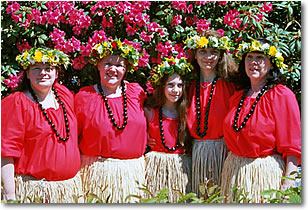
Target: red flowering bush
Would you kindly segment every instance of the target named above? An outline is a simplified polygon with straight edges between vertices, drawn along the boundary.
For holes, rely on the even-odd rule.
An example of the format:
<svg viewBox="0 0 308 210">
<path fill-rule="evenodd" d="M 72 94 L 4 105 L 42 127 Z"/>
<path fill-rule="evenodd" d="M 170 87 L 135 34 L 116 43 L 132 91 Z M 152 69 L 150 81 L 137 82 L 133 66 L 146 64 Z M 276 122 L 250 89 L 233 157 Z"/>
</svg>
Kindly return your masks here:
<svg viewBox="0 0 308 210">
<path fill-rule="evenodd" d="M 2 98 L 7 95 L 16 87 L 22 72 L 15 59 L 18 54 L 27 49 L 45 46 L 55 48 L 67 53 L 70 57 L 72 65 L 65 71 L 63 83 L 70 89 L 77 92 L 81 87 L 95 83 L 94 66 L 88 62 L 92 48 L 97 44 L 110 38 L 132 41 L 138 41 L 142 47 L 144 55 L 140 58 L 138 69 L 127 76 L 127 80 L 137 82 L 146 89 L 146 79 L 154 65 L 161 62 L 161 57 L 187 57 L 183 43 L 187 38 L 202 30 L 213 29 L 230 38 L 232 46 L 230 52 L 233 53 L 241 40 L 245 40 L 251 37 L 267 37 L 283 50 L 283 55 L 288 66 L 284 73 L 287 77 L 288 85 L 296 94 L 300 96 L 301 48 L 301 3 L 294 1 L 286 2 L 224 1 L 96 1 L 1 1 L 1 20 L 2 30 L 1 51 L 2 55 L 1 76 L 1 84 Z"/>
</svg>

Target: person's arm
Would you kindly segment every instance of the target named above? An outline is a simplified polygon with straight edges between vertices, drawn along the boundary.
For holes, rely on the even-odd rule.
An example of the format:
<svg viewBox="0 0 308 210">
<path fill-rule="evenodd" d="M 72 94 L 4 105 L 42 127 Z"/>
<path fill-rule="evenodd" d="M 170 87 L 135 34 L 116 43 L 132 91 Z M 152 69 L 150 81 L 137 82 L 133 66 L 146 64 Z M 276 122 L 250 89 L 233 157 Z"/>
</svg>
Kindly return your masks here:
<svg viewBox="0 0 308 210">
<path fill-rule="evenodd" d="M 152 120 L 153 115 L 154 111 L 153 109 L 150 109 L 146 107 L 144 107 L 144 112 L 148 123 L 151 119 Z M 149 147 L 153 147 L 156 143 L 155 139 L 152 138 L 149 134 L 148 132 L 147 135 L 147 144 Z"/>
<path fill-rule="evenodd" d="M 2 157 L 1 160 L 1 174 L 4 190 L 4 192 L 3 193 L 6 200 L 16 200 L 15 195 L 15 191 L 14 172 L 14 159 L 10 157 Z"/>
<path fill-rule="evenodd" d="M 287 156 L 286 159 L 286 168 L 284 176 L 287 177 L 292 178 L 296 178 L 297 174 L 298 173 L 290 174 L 294 171 L 298 171 L 298 167 L 299 158 L 296 156 Z M 290 180 L 288 179 L 284 179 L 282 185 L 281 189 L 284 190 L 285 190 L 295 185 L 295 181 Z"/>
</svg>

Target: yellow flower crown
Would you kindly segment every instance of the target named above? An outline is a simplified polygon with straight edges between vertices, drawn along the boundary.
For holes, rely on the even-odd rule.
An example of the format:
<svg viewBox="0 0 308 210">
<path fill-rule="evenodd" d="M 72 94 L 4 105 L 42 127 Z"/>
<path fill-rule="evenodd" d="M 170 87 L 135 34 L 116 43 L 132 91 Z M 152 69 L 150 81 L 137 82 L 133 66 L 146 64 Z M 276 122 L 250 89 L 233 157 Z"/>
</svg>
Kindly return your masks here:
<svg viewBox="0 0 308 210">
<path fill-rule="evenodd" d="M 138 62 L 141 57 L 143 54 L 133 47 L 133 45 L 128 42 L 123 41 L 122 43 L 120 39 L 109 39 L 109 40 L 95 45 L 91 52 L 90 59 L 91 63 L 95 65 L 97 65 L 100 60 L 109 55 L 118 55 L 122 57 L 128 61 L 131 64 L 132 68 L 127 70 L 131 72 L 135 71 L 138 66 Z"/>
<path fill-rule="evenodd" d="M 219 38 L 212 36 L 207 37 L 209 38 L 203 37 L 201 37 L 197 35 L 193 36 L 193 37 L 186 39 L 184 43 L 185 43 L 186 47 L 190 49 L 207 48 L 207 47 L 216 48 L 220 50 L 227 50 L 230 48 L 229 43 L 229 38 L 225 36 L 220 38 Z"/>
<path fill-rule="evenodd" d="M 44 63 L 49 63 L 51 66 L 64 65 L 65 69 L 70 63 L 68 56 L 63 52 L 59 50 L 55 49 L 41 48 L 32 48 L 29 50 L 27 50 L 20 55 L 16 56 L 16 61 L 26 70 L 29 66 L 40 62 L 46 64 Z"/>
<path fill-rule="evenodd" d="M 185 76 L 193 70 L 193 66 L 189 63 L 188 63 L 186 58 L 176 58 L 170 57 L 172 58 L 162 58 L 162 60 L 160 64 L 154 67 L 149 76 L 148 81 L 149 82 L 154 86 L 154 88 L 160 85 L 160 82 L 164 75 L 168 74 L 171 75 L 176 72 L 180 75 Z"/>
<path fill-rule="evenodd" d="M 245 43 L 245 42 L 239 45 L 238 50 L 237 48 L 238 52 L 234 55 L 240 60 L 242 60 L 243 56 L 247 53 L 252 52 L 261 52 L 266 55 L 269 55 L 271 58 L 273 63 L 277 63 L 276 64 L 278 68 L 283 68 L 283 69 L 287 68 L 287 65 L 283 63 L 284 59 L 282 56 L 282 55 L 275 46 L 272 46 L 267 43 L 266 43 L 262 45 L 259 41 L 252 39 L 252 42 L 250 43 Z"/>
</svg>

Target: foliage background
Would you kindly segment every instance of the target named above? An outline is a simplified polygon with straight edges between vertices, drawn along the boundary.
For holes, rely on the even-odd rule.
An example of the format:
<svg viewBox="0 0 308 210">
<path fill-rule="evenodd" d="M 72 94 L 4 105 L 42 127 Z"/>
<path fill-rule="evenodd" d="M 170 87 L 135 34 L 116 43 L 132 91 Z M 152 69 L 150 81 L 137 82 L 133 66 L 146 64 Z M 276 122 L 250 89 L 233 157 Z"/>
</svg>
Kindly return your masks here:
<svg viewBox="0 0 308 210">
<path fill-rule="evenodd" d="M 1 1 L 1 98 L 7 96 L 17 85 L 22 72 L 15 59 L 23 50 L 33 47 L 45 46 L 54 47 L 64 51 L 71 57 L 72 64 L 65 72 L 63 84 L 76 93 L 83 86 L 94 84 L 96 79 L 93 66 L 87 62 L 90 51 L 95 44 L 111 36 L 132 41 L 136 40 L 140 42 L 147 53 L 144 62 L 136 72 L 128 75 L 127 80 L 137 82 L 146 89 L 146 79 L 153 65 L 160 62 L 160 58 L 175 54 L 184 55 L 183 42 L 188 37 L 200 30 L 209 29 L 217 30 L 230 38 L 234 47 L 230 50 L 231 54 L 242 40 L 246 40 L 250 37 L 266 37 L 283 50 L 283 55 L 288 68 L 283 72 L 287 78 L 287 86 L 293 90 L 300 104 L 301 98 L 301 1 L 201 1 L 133 1 L 129 2 L 119 1 L 35 1 Z"/>
</svg>

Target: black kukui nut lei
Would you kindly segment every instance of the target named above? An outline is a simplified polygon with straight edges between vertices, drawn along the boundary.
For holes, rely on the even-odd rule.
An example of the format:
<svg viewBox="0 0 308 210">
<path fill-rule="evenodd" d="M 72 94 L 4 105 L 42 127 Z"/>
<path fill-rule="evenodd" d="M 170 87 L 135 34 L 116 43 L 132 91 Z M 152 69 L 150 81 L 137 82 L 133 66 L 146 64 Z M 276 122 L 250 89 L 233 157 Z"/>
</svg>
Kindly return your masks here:
<svg viewBox="0 0 308 210">
<path fill-rule="evenodd" d="M 212 99 L 214 90 L 215 89 L 215 85 L 219 77 L 215 77 L 213 81 L 212 80 L 211 88 L 206 109 L 204 125 L 204 130 L 202 133 L 200 132 L 201 116 L 200 97 L 200 76 L 196 84 L 196 105 L 197 121 L 197 125 L 196 132 L 198 136 L 202 138 L 203 137 L 205 136 L 208 128 L 208 121 L 210 109 Z"/>
<path fill-rule="evenodd" d="M 268 85 L 265 85 L 261 90 L 257 97 L 256 96 L 256 100 L 251 107 L 250 111 L 249 112 L 246 116 L 243 121 L 238 128 L 237 123 L 241 109 L 241 107 L 242 107 L 247 94 L 250 88 L 246 88 L 244 92 L 238 105 L 238 107 L 234 117 L 233 124 L 233 129 L 237 132 L 244 128 L 248 120 L 252 115 L 254 112 L 256 106 L 259 101 L 265 92 L 268 88 Z"/>
<path fill-rule="evenodd" d="M 112 111 L 109 105 L 108 100 L 105 94 L 104 93 L 100 83 L 98 83 L 98 89 L 102 97 L 106 107 L 110 120 L 113 126 L 119 130 L 123 130 L 127 124 L 128 117 L 127 114 L 127 97 L 125 91 L 125 86 L 124 81 L 121 81 L 121 85 L 123 100 L 123 115 L 124 119 L 123 124 L 122 126 L 118 126 L 118 125 L 115 121 L 115 119 L 112 113 Z"/>
<path fill-rule="evenodd" d="M 43 108 L 41 103 L 39 103 L 38 99 L 33 90 L 30 85 L 29 87 L 29 91 L 35 101 L 38 105 L 48 123 L 58 139 L 65 142 L 66 141 L 69 139 L 70 133 L 69 124 L 67 116 L 67 112 L 64 104 L 61 100 L 61 99 L 57 93 L 57 89 L 56 91 L 54 87 L 52 87 L 52 90 L 54 94 L 59 105 L 61 105 L 64 117 L 66 130 L 66 138 L 62 137 L 60 137 L 60 135 L 55 127 L 55 126 L 52 121 L 47 114 L 45 108 Z"/>
<path fill-rule="evenodd" d="M 178 137 L 177 140 L 176 146 L 171 148 L 170 148 L 166 145 L 163 131 L 164 131 L 163 129 L 162 120 L 163 122 L 162 117 L 162 109 L 160 106 L 159 111 L 159 123 L 160 133 L 162 144 L 168 151 L 175 151 L 178 147 L 179 149 L 180 144 L 179 143 L 179 136 Z M 180 132 L 180 126 L 178 126 L 178 134 L 179 135 Z"/>
</svg>

